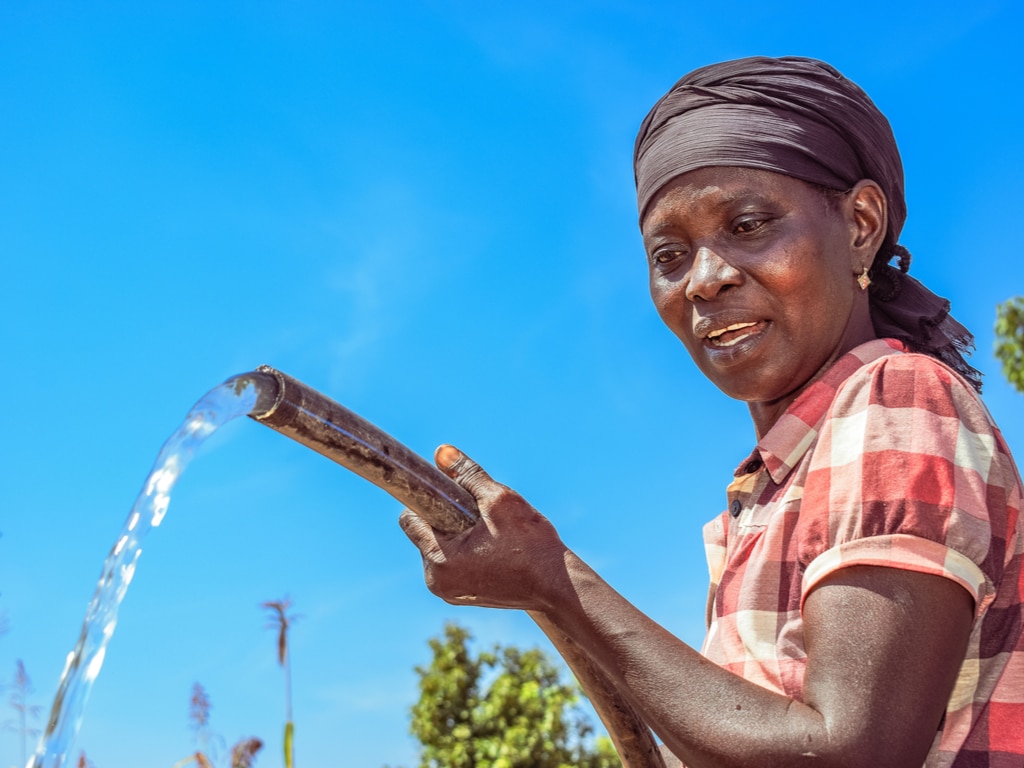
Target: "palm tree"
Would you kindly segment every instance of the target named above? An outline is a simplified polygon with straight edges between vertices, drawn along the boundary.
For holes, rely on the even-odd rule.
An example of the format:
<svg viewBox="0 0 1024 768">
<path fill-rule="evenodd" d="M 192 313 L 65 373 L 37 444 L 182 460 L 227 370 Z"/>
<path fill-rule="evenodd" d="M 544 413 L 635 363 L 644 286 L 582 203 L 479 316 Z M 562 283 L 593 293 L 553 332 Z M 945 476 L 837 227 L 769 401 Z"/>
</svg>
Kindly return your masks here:
<svg viewBox="0 0 1024 768">
<path fill-rule="evenodd" d="M 286 719 L 284 734 L 284 754 L 285 768 L 294 768 L 294 729 L 292 709 L 290 656 L 288 650 L 288 629 L 298 616 L 288 613 L 292 603 L 290 598 L 286 596 L 282 600 L 268 601 L 261 604 L 262 608 L 270 612 L 270 622 L 267 627 L 278 631 L 277 654 L 279 663 L 284 670 Z"/>
</svg>

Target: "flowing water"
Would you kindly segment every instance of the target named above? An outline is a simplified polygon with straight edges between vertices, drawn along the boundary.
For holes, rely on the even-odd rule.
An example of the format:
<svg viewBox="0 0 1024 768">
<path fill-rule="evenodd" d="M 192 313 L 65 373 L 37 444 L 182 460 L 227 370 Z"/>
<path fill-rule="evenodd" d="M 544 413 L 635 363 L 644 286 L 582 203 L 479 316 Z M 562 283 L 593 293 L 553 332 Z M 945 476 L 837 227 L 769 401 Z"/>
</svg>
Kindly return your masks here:
<svg viewBox="0 0 1024 768">
<path fill-rule="evenodd" d="M 258 394 L 250 379 L 235 377 L 209 392 L 193 406 L 181 425 L 164 444 L 104 564 L 96 590 L 89 604 L 78 641 L 67 659 L 45 731 L 35 754 L 26 768 L 60 768 L 72 747 L 83 718 L 85 704 L 103 662 L 107 646 L 116 626 L 119 606 L 133 578 L 145 536 L 162 522 L 168 508 L 172 489 L 199 446 L 218 428 L 232 419 L 248 414 L 254 407 Z"/>
</svg>

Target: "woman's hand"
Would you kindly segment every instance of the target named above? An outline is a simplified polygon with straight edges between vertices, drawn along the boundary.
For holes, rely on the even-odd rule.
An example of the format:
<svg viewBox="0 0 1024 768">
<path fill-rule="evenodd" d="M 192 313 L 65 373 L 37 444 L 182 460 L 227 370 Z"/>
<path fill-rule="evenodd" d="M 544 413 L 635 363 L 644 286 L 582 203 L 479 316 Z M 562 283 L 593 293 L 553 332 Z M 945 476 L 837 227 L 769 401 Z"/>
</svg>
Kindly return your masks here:
<svg viewBox="0 0 1024 768">
<path fill-rule="evenodd" d="M 402 529 L 422 553 L 426 583 L 431 592 L 450 603 L 541 611 L 549 608 L 558 589 L 569 585 L 564 565 L 567 550 L 549 521 L 512 490 L 496 482 L 477 464 L 452 446 L 443 445 L 435 452 L 435 461 L 439 468 L 469 492 L 477 502 L 481 517 L 474 527 L 462 533 L 451 535 L 439 532 L 410 510 L 404 510 L 399 519 Z"/>
</svg>

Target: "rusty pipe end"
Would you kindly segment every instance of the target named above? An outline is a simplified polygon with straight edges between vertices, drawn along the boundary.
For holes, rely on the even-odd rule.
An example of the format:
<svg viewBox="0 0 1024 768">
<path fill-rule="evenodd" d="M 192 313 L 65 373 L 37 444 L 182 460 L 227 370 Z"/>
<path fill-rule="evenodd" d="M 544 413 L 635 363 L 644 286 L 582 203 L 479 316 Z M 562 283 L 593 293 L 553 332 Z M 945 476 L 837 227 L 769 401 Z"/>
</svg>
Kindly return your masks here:
<svg viewBox="0 0 1024 768">
<path fill-rule="evenodd" d="M 265 365 L 261 365 L 256 370 L 234 377 L 232 381 L 236 393 L 240 393 L 247 386 L 253 386 L 257 393 L 257 400 L 247 415 L 258 421 L 262 420 L 272 415 L 282 402 L 285 388 L 281 373 L 272 367 Z"/>
</svg>

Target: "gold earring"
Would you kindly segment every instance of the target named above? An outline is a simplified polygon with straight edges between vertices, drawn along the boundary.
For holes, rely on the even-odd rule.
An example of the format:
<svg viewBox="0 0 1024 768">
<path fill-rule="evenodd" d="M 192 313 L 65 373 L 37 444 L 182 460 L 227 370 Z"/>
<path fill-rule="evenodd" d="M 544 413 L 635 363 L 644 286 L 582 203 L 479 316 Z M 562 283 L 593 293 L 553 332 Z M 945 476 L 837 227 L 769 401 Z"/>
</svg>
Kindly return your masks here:
<svg viewBox="0 0 1024 768">
<path fill-rule="evenodd" d="M 871 283 L 871 279 L 868 273 L 869 269 L 866 265 L 857 279 L 857 283 L 862 291 L 866 291 Z"/>
</svg>

